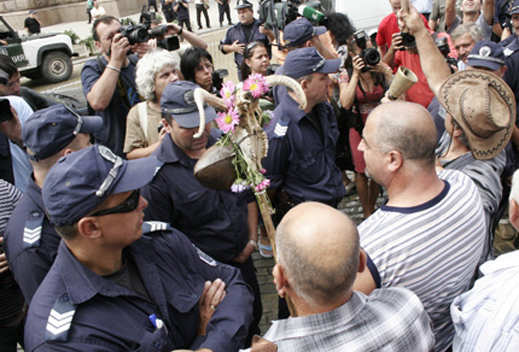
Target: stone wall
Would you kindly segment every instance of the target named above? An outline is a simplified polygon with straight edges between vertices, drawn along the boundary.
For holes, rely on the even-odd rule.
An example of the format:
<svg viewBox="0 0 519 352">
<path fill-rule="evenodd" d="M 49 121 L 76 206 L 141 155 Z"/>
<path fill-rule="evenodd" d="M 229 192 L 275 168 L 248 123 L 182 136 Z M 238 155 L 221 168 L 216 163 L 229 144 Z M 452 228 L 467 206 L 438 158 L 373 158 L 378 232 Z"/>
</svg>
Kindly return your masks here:
<svg viewBox="0 0 519 352">
<path fill-rule="evenodd" d="M 22 30 L 24 21 L 27 16 L 30 9 L 37 10 L 39 19 L 46 25 L 81 21 L 87 21 L 88 17 L 86 11 L 86 1 L 68 0 L 0 0 L 0 12 L 15 29 Z M 147 0 L 100 0 L 100 5 L 106 10 L 107 14 L 112 15 L 119 18 L 140 12 L 142 5 L 147 4 Z"/>
</svg>

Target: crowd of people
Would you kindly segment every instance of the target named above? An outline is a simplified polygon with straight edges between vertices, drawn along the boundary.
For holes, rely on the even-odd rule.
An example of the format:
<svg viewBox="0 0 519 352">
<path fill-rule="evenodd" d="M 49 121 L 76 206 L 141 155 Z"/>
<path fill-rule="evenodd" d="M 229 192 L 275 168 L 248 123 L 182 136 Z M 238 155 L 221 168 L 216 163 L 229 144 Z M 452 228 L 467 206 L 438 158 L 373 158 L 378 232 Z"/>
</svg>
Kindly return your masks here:
<svg viewBox="0 0 519 352">
<path fill-rule="evenodd" d="M 228 29 L 218 46 L 223 55 L 232 53 L 240 81 L 269 75 L 271 61 L 281 64 L 274 72 L 288 82 L 258 96 L 246 96 L 264 109 L 273 109 L 272 119 L 262 132 L 268 141 L 268 153 L 262 162 L 276 233 L 269 239 L 253 189 L 237 192 L 206 187 L 194 174 L 195 165 L 217 142 L 224 132 L 216 128 L 217 110 L 200 101 L 200 95 L 227 98 L 206 43 L 180 14 L 189 1 L 163 2 L 164 11 L 171 3 L 180 24 L 152 22 L 152 27 L 164 26 L 164 37 L 183 37 L 181 48 L 171 52 L 157 46 L 162 36 L 145 43 L 131 43 L 116 17 L 95 14 L 96 1 L 89 3 L 94 41 L 101 54 L 83 65 L 81 80 L 89 111 L 86 116 L 20 85 L 20 75 L 13 61 L 0 54 L 0 351 L 16 351 L 17 343 L 28 351 L 118 351 L 141 350 L 176 351 L 514 351 L 519 349 L 517 251 L 504 254 L 494 251 L 496 226 L 506 213 L 513 227 L 519 229 L 519 133 L 516 104 L 519 97 L 519 1 L 463 0 L 458 9 L 454 0 L 422 2 L 389 0 L 392 11 L 380 24 L 376 39 L 354 27 L 346 14 L 327 13 L 326 28 L 302 16 L 284 26 L 281 38 L 255 18 L 254 5 L 247 0 L 238 0 L 234 7 L 239 22 Z M 275 256 L 274 283 L 279 299 L 279 317 L 265 333 L 259 330 L 263 309 L 252 253 L 258 249 L 263 257 Z M 354 181 L 365 219 L 359 226 L 337 208 Z M 415 84 L 400 96 L 393 95 L 403 69 L 414 72 Z M 220 26 L 229 10 L 230 1 L 218 0 Z M 210 25 L 205 1 L 196 1 L 199 28 L 201 13 Z M 348 179 L 344 171 L 355 172 L 355 181 Z M 377 210 L 376 201 L 382 195 L 386 200 Z"/>
</svg>

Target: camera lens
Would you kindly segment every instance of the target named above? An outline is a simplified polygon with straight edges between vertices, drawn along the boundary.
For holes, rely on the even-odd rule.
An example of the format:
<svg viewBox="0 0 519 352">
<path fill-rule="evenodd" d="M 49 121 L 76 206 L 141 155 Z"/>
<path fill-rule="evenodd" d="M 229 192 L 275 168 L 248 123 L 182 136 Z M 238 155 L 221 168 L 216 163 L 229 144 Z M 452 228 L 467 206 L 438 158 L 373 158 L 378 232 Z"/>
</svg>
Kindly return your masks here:
<svg viewBox="0 0 519 352">
<path fill-rule="evenodd" d="M 149 38 L 147 30 L 143 27 L 138 27 L 140 28 L 136 28 L 128 34 L 128 39 L 130 43 L 130 44 L 134 44 L 144 42 L 146 42 Z"/>
<path fill-rule="evenodd" d="M 380 61 L 380 55 L 377 49 L 373 48 L 370 48 L 363 50 L 361 56 L 365 63 L 369 66 L 376 66 Z"/>
</svg>

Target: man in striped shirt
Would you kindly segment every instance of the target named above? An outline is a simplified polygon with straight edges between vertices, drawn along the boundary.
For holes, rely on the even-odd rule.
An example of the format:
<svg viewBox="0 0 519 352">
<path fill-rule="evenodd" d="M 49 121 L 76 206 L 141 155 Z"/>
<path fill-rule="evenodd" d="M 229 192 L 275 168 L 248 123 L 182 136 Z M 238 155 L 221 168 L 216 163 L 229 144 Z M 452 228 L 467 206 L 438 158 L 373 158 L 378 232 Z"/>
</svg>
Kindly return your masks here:
<svg viewBox="0 0 519 352">
<path fill-rule="evenodd" d="M 389 201 L 359 226 L 361 245 L 371 258 L 374 264 L 357 277 L 354 288 L 368 294 L 377 287 L 406 287 L 418 295 L 431 319 L 436 340 L 435 351 L 444 351 L 449 347 L 454 331 L 449 315 L 449 307 L 455 297 L 468 289 L 481 253 L 485 236 L 485 221 L 482 204 L 477 188 L 469 178 L 460 172 L 449 170 L 436 174 L 434 152 L 436 141 L 435 125 L 429 113 L 417 104 L 405 102 L 394 102 L 380 105 L 370 115 L 365 126 L 359 150 L 363 151 L 368 173 L 387 190 Z"/>
</svg>

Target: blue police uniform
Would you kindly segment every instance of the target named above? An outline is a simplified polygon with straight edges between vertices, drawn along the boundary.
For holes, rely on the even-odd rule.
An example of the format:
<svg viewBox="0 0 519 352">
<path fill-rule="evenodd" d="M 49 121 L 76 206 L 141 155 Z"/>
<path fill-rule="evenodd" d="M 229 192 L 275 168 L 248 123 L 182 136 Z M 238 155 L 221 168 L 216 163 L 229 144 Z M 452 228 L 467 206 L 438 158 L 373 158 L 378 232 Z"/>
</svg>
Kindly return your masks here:
<svg viewBox="0 0 519 352">
<path fill-rule="evenodd" d="M 151 200 L 149 205 L 145 210 L 145 219 L 153 219 L 167 222 L 184 233 L 194 245 L 218 260 L 236 267 L 240 270 L 247 284 L 251 286 L 255 297 L 254 304 L 254 324 L 251 329 L 255 333 L 259 333 L 258 327 L 262 313 L 261 296 L 253 262 L 251 256 L 244 264 L 231 261 L 245 248 L 249 240 L 249 232 L 247 224 L 248 212 L 248 203 L 254 202 L 255 198 L 250 192 L 238 193 L 210 189 L 200 184 L 193 174 L 194 166 L 197 160 L 189 158 L 168 136 L 154 153 L 158 160 L 164 163 L 152 181 L 142 188 L 142 194 L 144 198 Z M 211 135 L 208 141 L 208 147 L 215 143 L 216 139 Z"/>
<path fill-rule="evenodd" d="M 31 176 L 27 189 L 12 215 L 7 226 L 4 244 L 10 269 L 22 292 L 27 303 L 30 303 L 34 294 L 52 265 L 56 256 L 61 238 L 57 233 L 45 213 L 42 197 L 41 188 L 37 186 Z"/>
<path fill-rule="evenodd" d="M 250 37 L 246 39 L 242 24 L 238 23 L 229 28 L 225 36 L 220 43 L 220 45 L 232 45 L 237 39 L 239 43 L 243 43 L 246 47 L 249 42 L 259 41 L 263 42 L 268 49 L 269 57 L 271 56 L 271 53 L 269 45 L 269 41 L 266 35 L 259 32 L 259 26 L 261 25 L 260 20 L 254 19 L 252 26 Z M 235 52 L 234 55 L 234 60 L 237 66 L 239 75 L 241 75 L 240 67 L 243 60 L 243 55 Z M 225 55 L 227 53 L 222 50 Z"/>
<path fill-rule="evenodd" d="M 194 247 L 183 234 L 175 230 L 164 230 L 167 224 L 153 223 L 151 227 L 157 231 L 142 237 L 124 250 L 126 261 L 132 260 L 139 273 L 149 298 L 144 296 L 96 274 L 77 261 L 63 241 L 60 245 L 55 263 L 35 295 L 28 314 L 25 338 L 25 350 L 29 352 L 38 351 L 170 351 L 174 349 L 191 349 L 208 348 L 216 352 L 237 351 L 241 346 L 252 318 L 252 295 L 236 269 L 218 262 Z M 217 307 L 207 327 L 206 336 L 196 336 L 199 319 L 199 301 L 203 291 L 205 281 L 213 281 L 218 278 L 225 282 L 227 295 Z"/>
<path fill-rule="evenodd" d="M 266 130 L 269 141 L 269 151 L 267 157 L 261 162 L 267 171 L 266 175 L 271 181 L 271 188 L 279 190 L 283 189 L 288 195 L 292 204 L 296 205 L 305 201 L 316 201 L 336 207 L 345 195 L 345 189 L 342 183 L 341 173 L 335 162 L 335 147 L 339 133 L 332 106 L 327 102 L 318 104 L 313 108 L 321 127 L 322 135 L 304 111 L 298 108 L 298 103 L 288 95 L 274 111 L 274 120 Z"/>
<path fill-rule="evenodd" d="M 159 161 L 164 163 L 152 181 L 141 190 L 144 198 L 151 200 L 149 205 L 145 210 L 145 219 L 152 219 L 167 222 L 181 231 L 199 248 L 221 262 L 229 262 L 239 254 L 249 241 L 247 222 L 247 204 L 255 200 L 247 193 L 234 193 L 227 191 L 220 191 L 209 189 L 199 183 L 193 175 L 194 166 L 197 160 L 190 158 L 167 136 L 157 150 L 153 153 Z M 209 136 L 208 147 L 216 142 L 215 137 Z"/>
</svg>

